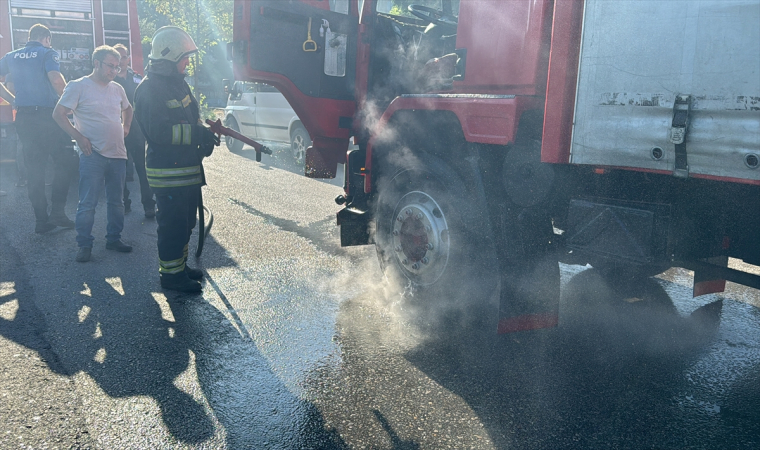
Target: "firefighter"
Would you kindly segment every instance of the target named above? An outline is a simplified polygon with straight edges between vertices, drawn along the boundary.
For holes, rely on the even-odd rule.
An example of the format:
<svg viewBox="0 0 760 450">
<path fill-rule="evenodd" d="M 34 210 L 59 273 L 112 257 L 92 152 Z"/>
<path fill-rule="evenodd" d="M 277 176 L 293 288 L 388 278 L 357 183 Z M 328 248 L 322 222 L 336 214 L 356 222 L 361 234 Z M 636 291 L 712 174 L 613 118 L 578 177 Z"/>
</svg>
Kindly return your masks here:
<svg viewBox="0 0 760 450">
<path fill-rule="evenodd" d="M 147 75 L 135 90 L 135 117 L 147 141 L 146 170 L 149 184 L 156 196 L 157 209 L 159 269 L 161 288 L 183 292 L 200 292 L 203 272 L 187 266 L 188 245 L 192 231 L 196 223 L 196 211 L 200 202 L 201 186 L 206 185 L 201 159 L 210 156 L 215 146 L 220 144 L 219 138 L 201 123 L 198 103 L 184 79 L 189 57 L 198 51 L 193 39 L 179 27 L 168 26 L 158 29 L 153 37 Z"/>
</svg>

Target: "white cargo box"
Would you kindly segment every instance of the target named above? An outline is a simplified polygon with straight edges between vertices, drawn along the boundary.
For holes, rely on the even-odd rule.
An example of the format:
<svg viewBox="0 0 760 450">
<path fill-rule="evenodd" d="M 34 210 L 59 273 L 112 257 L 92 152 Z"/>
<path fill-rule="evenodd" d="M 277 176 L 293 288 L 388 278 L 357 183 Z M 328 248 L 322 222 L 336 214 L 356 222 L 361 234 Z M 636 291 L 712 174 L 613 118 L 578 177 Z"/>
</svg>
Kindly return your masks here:
<svg viewBox="0 0 760 450">
<path fill-rule="evenodd" d="M 571 163 L 641 168 L 668 171 L 681 176 L 699 174 L 725 178 L 760 180 L 760 168 L 757 164 L 760 153 L 760 0 L 678 0 L 658 1 L 586 0 L 585 5 L 571 152 Z M 674 104 L 678 95 L 684 103 L 677 106 L 688 119 L 683 145 L 676 145 L 684 131 L 678 118 L 674 120 Z M 676 151 L 686 153 L 687 167 L 676 163 Z"/>
</svg>

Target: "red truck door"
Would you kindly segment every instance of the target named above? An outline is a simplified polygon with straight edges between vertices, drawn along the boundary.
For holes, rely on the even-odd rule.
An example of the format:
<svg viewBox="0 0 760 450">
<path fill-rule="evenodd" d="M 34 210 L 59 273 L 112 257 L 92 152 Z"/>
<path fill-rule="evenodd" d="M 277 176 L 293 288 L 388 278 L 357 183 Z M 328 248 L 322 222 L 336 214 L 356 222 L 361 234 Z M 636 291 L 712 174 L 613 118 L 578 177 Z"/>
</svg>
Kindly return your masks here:
<svg viewBox="0 0 760 450">
<path fill-rule="evenodd" d="M 274 86 L 282 92 L 304 124 L 312 138 L 313 144 L 306 154 L 306 174 L 313 177 L 330 178 L 335 176 L 337 163 L 344 162 L 355 109 L 354 91 L 358 18 L 354 1 L 297 0 L 258 0 L 250 1 L 236 0 L 234 16 L 234 41 L 231 46 L 236 79 L 263 82 Z"/>
</svg>

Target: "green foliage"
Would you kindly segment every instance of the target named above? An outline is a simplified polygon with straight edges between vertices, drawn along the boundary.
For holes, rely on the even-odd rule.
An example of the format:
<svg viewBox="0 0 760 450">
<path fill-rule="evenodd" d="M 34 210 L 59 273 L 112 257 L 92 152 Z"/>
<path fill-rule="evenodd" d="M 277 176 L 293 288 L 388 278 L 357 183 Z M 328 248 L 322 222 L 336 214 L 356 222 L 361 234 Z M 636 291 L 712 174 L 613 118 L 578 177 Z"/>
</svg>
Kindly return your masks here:
<svg viewBox="0 0 760 450">
<path fill-rule="evenodd" d="M 138 13 L 143 40 L 148 40 L 159 27 L 170 25 L 177 26 L 185 30 L 191 35 L 201 51 L 205 51 L 211 46 L 230 41 L 232 37 L 232 22 L 233 0 L 138 0 Z"/>
<path fill-rule="evenodd" d="M 189 33 L 201 48 L 213 42 L 228 42 L 232 36 L 232 22 L 233 0 L 138 0 L 138 14 L 141 26 L 145 25 L 151 35 L 158 28 L 169 25 L 181 27 Z M 144 31 L 143 35 L 149 34 Z"/>
<path fill-rule="evenodd" d="M 191 88 L 199 103 L 200 115 L 201 121 L 205 123 L 205 119 L 210 119 L 215 120 L 216 116 L 214 108 L 209 107 L 206 97 L 203 93 L 196 92 L 195 88 Z"/>
<path fill-rule="evenodd" d="M 193 78 L 192 84 L 204 85 L 196 94 L 205 117 L 209 110 L 205 95 L 200 92 L 206 90 L 217 92 L 221 87 L 221 78 L 231 78 L 231 68 L 224 55 L 224 45 L 232 39 L 232 24 L 233 0 L 137 0 L 139 22 L 143 44 L 150 44 L 153 34 L 161 27 L 171 25 L 182 28 L 190 34 L 199 49 L 198 57 L 192 58 L 187 74 Z"/>
</svg>

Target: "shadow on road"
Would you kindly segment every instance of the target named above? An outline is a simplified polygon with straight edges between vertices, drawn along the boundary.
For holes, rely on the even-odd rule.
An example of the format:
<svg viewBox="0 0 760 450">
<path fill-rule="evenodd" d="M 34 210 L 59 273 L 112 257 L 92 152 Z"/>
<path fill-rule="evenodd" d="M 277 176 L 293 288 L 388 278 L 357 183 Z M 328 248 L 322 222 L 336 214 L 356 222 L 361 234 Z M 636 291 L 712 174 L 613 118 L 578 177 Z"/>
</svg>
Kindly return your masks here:
<svg viewBox="0 0 760 450">
<path fill-rule="evenodd" d="M 115 438 L 128 430 L 130 423 L 151 426 L 150 408 L 137 398 L 146 397 L 153 399 L 158 407 L 166 431 L 156 430 L 107 445 L 127 446 L 145 441 L 160 446 L 175 440 L 187 444 L 216 446 L 223 440 L 230 449 L 285 447 L 290 448 L 338 449 L 346 448 L 337 433 L 325 429 L 321 414 L 311 403 L 292 394 L 272 370 L 249 334 L 240 332 L 240 322 L 231 321 L 202 296 L 164 295 L 158 287 L 152 224 L 134 225 L 133 234 L 145 233 L 132 255 L 104 251 L 102 242 L 96 242 L 91 263 L 73 264 L 73 231 L 65 230 L 42 236 L 15 233 L 21 220 L 4 212 L 0 235 L 2 269 L 0 276 L 0 305 L 14 314 L 0 314 L 0 335 L 37 352 L 53 372 L 70 376 L 85 372 L 105 395 L 114 399 L 134 398 L 142 412 L 130 403 L 101 401 L 93 387 L 81 386 L 79 390 L 88 394 L 80 397 L 91 427 L 90 432 L 96 440 L 101 436 Z M 208 257 L 204 262 L 208 267 L 234 265 L 234 261 Z M 207 252 L 224 252 L 211 236 L 206 243 Z"/>
<path fill-rule="evenodd" d="M 691 384 L 687 371 L 714 346 L 721 315 L 721 301 L 709 304 L 684 317 L 677 313 L 672 301 L 657 281 L 649 279 L 622 292 L 614 289 L 594 270 L 586 270 L 574 276 L 564 287 L 559 328 L 499 336 L 484 342 L 428 341 L 406 353 L 406 359 L 442 386 L 463 398 L 479 416 L 497 448 L 561 448 L 571 443 L 578 448 L 719 448 L 731 441 L 730 449 L 747 445 L 752 434 L 758 432 L 757 415 L 733 421 L 734 428 L 726 428 L 725 417 L 709 417 L 709 405 L 685 405 L 698 388 Z"/>
<path fill-rule="evenodd" d="M 47 325 L 43 314 L 34 302 L 35 293 L 26 266 L 15 263 L 20 260 L 18 253 L 9 243 L 5 235 L 0 233 L 0 269 L 0 314 L 0 336 L 17 343 L 37 352 L 42 359 L 54 373 L 65 375 L 71 375 L 60 361 L 43 335 L 47 330 Z"/>
<path fill-rule="evenodd" d="M 388 435 L 390 439 L 393 450 L 416 450 L 420 449 L 420 445 L 413 441 L 401 439 L 393 429 L 385 416 L 379 411 L 375 409 L 372 411 L 378 421 L 381 425 L 383 429 Z"/>
<path fill-rule="evenodd" d="M 171 301 L 171 307 L 176 321 L 177 335 L 194 354 L 197 374 L 200 385 L 216 417 L 225 428 L 228 447 L 236 449 L 253 448 L 296 448 L 339 449 L 344 447 L 337 433 L 326 431 L 319 413 L 313 405 L 292 395 L 273 372 L 238 318 L 233 324 L 217 309 L 201 298 L 193 297 L 181 302 Z"/>
<path fill-rule="evenodd" d="M 219 421 L 225 427 L 228 447 L 233 449 L 276 448 L 339 450 L 348 448 L 334 429 L 328 429 L 320 412 L 314 404 L 291 393 L 274 372 L 261 352 L 246 325 L 216 281 L 207 273 L 205 284 L 211 287 L 223 305 L 219 309 L 203 298 L 178 296 L 177 301 L 169 300 L 177 325 L 177 330 L 195 356 L 197 376 L 204 394 Z M 217 242 L 211 233 L 206 241 L 201 261 L 190 261 L 194 265 L 207 269 L 234 264 L 226 261 L 224 247 Z"/>
<path fill-rule="evenodd" d="M 161 294 L 151 294 L 139 288 L 146 281 L 127 276 L 105 280 L 99 276 L 84 276 L 84 290 L 68 302 L 67 309 L 76 308 L 79 320 L 59 329 L 58 335 L 66 344 L 57 348 L 60 357 L 72 373 L 82 371 L 88 374 L 108 396 L 115 398 L 138 396 L 149 396 L 156 400 L 161 412 L 161 416 L 170 434 L 181 442 L 200 443 L 213 436 L 214 426 L 200 401 L 176 386 L 174 381 L 189 368 L 188 344 L 177 331 L 177 323 L 162 310 Z M 119 296 L 113 296 L 115 289 L 124 293 Z M 69 336 L 59 335 L 68 329 Z"/>
</svg>

